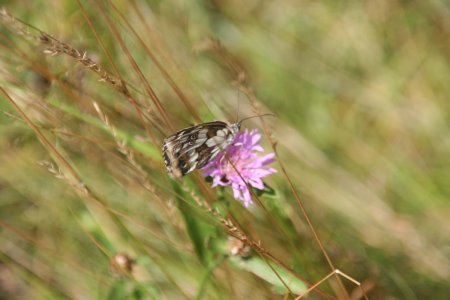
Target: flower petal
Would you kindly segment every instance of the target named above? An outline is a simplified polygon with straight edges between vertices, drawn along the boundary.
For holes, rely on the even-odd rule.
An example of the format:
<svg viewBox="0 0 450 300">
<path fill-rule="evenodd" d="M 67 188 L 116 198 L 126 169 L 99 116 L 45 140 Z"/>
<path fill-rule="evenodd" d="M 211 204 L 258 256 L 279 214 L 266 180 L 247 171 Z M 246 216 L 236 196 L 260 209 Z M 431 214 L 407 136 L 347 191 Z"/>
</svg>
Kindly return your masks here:
<svg viewBox="0 0 450 300">
<path fill-rule="evenodd" d="M 254 178 L 249 180 L 249 183 L 251 186 L 260 190 L 263 190 L 264 188 L 264 184 L 260 178 Z"/>
<path fill-rule="evenodd" d="M 204 176 L 211 176 L 213 179 L 212 187 L 221 186 L 231 186 L 233 190 L 233 195 L 236 200 L 241 200 L 246 208 L 252 201 L 252 197 L 250 192 L 245 183 L 246 181 L 251 186 L 257 189 L 264 190 L 264 184 L 262 178 L 278 171 L 266 166 L 275 161 L 275 154 L 272 153 L 261 156 L 257 153 L 264 151 L 259 142 L 261 138 L 261 134 L 255 129 L 250 131 L 247 129 L 237 133 L 232 144 L 223 151 L 217 155 L 215 159 L 208 163 L 203 169 Z"/>
</svg>

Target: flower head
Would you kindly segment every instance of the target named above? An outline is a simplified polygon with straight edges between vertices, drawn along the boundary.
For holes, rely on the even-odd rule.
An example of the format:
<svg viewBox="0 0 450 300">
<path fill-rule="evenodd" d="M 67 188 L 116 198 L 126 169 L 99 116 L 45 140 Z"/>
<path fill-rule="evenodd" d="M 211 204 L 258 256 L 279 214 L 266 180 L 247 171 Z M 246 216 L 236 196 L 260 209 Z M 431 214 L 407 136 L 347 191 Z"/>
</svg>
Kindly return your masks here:
<svg viewBox="0 0 450 300">
<path fill-rule="evenodd" d="M 258 152 L 262 152 L 263 148 L 259 144 L 262 135 L 255 129 L 249 131 L 247 130 L 238 132 L 232 144 L 228 147 L 213 160 L 206 165 L 203 169 L 204 176 L 211 176 L 213 180 L 212 186 L 227 186 L 231 185 L 236 200 L 241 200 L 246 208 L 252 201 L 251 194 L 247 186 L 248 185 L 260 190 L 264 190 L 264 184 L 261 178 L 276 172 L 276 170 L 266 166 L 275 160 L 275 154 L 273 153 L 261 156 Z"/>
</svg>

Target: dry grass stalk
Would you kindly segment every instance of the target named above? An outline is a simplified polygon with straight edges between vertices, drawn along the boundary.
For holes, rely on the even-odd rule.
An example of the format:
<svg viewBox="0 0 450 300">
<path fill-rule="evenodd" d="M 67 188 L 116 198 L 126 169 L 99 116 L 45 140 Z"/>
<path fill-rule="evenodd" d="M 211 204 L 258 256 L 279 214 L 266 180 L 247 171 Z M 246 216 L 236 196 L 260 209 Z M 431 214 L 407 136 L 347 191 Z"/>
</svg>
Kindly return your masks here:
<svg viewBox="0 0 450 300">
<path fill-rule="evenodd" d="M 0 11 L 0 19 L 4 25 L 17 34 L 30 40 L 38 41 L 41 44 L 45 46 L 44 53 L 53 56 L 60 54 L 65 54 L 73 58 L 95 73 L 100 77 L 99 81 L 108 83 L 127 97 L 131 96 L 123 81 L 111 74 L 90 58 L 87 55 L 87 51 L 81 51 L 73 47 L 66 43 L 60 41 L 50 35 L 23 22 L 8 13 L 4 7 Z M 34 31 L 39 31 L 38 35 L 33 34 L 30 29 Z"/>
<path fill-rule="evenodd" d="M 30 30 L 29 25 L 25 24 L 17 19 L 7 12 L 5 8 L 1 8 L 0 11 L 0 19 L 3 24 L 14 32 L 21 36 L 30 40 L 36 40 L 38 39 L 35 35 L 31 34 Z"/>
<path fill-rule="evenodd" d="M 134 152 L 130 148 L 126 146 L 126 142 L 118 137 L 116 128 L 112 125 L 108 117 L 101 109 L 97 102 L 93 102 L 94 109 L 95 109 L 99 118 L 103 123 L 106 129 L 110 132 L 116 143 L 118 151 L 126 157 L 128 162 L 132 165 L 139 174 L 139 177 L 144 188 L 151 192 L 153 194 L 159 199 L 162 199 L 161 195 L 157 191 L 156 187 L 151 184 L 147 174 L 144 170 L 142 166 L 135 160 Z"/>
<path fill-rule="evenodd" d="M 73 58 L 82 64 L 89 69 L 96 73 L 100 76 L 100 82 L 105 82 L 110 84 L 120 92 L 126 96 L 130 98 L 130 93 L 122 81 L 108 72 L 101 68 L 97 63 L 87 56 L 87 52 L 85 51 L 82 52 L 65 43 L 62 42 L 54 38 L 47 33 L 41 32 L 39 39 L 41 43 L 46 47 L 44 53 L 54 56 L 60 54 L 65 54 Z"/>
</svg>

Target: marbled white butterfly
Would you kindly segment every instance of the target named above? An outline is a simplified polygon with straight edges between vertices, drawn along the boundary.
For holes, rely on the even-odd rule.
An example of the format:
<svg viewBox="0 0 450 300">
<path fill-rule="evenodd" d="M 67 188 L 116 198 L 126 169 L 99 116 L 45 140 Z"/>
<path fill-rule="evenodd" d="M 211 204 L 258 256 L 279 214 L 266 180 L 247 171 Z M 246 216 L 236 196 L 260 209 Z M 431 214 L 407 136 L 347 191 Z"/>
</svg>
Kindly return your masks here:
<svg viewBox="0 0 450 300">
<path fill-rule="evenodd" d="M 196 169 L 200 169 L 215 158 L 218 154 L 232 144 L 236 135 L 240 129 L 242 122 L 250 118 L 259 117 L 264 115 L 245 118 L 238 122 L 232 124 L 220 121 L 216 121 L 195 125 L 177 132 L 164 139 L 162 150 L 165 165 L 169 174 L 176 178 L 181 177 Z"/>
</svg>

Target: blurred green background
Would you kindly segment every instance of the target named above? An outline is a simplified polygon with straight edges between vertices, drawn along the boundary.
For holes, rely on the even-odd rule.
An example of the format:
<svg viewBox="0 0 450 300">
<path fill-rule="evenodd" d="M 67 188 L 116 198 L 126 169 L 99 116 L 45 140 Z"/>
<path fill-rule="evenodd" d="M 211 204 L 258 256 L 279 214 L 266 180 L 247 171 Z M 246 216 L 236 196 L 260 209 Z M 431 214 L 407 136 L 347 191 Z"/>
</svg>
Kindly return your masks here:
<svg viewBox="0 0 450 300">
<path fill-rule="evenodd" d="M 258 1 L 20 1 L 0 1 L 8 13 L 31 26 L 19 22 L 3 12 L 0 19 L 0 85 L 5 92 L 0 97 L 0 299 L 293 299 L 306 289 L 299 277 L 307 284 L 315 283 L 332 271 L 318 245 L 289 184 L 291 180 L 326 251 L 335 267 L 360 282 L 370 299 L 448 299 L 450 286 L 450 42 L 450 5 L 448 1 Z M 252 119 L 244 127 L 264 129 L 263 146 L 272 153 L 270 139 L 276 146 L 279 161 L 272 165 L 279 171 L 265 181 L 274 192 L 261 194 L 260 201 L 247 210 L 234 200 L 230 190 L 209 189 L 200 175 L 192 174 L 180 181 L 169 180 L 162 162 L 159 145 L 164 137 L 191 124 L 219 119 L 234 122 L 238 112 L 240 117 L 272 112 L 276 118 Z M 248 258 L 229 255 L 230 245 L 223 219 L 197 204 L 204 201 L 215 204 L 276 259 L 269 263 L 256 248 Z M 127 83 L 129 94 L 101 80 L 95 72 L 59 47 L 48 52 L 38 29 L 85 54 L 105 70 Z M 360 299 L 362 295 L 356 285 L 342 278 L 347 294 L 336 280 L 331 278 L 304 299 Z M 118 253 L 127 254 L 134 263 L 117 268 Z"/>
</svg>

